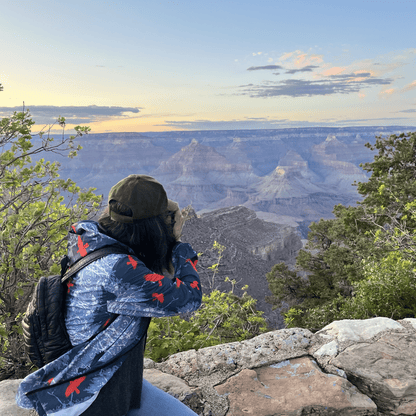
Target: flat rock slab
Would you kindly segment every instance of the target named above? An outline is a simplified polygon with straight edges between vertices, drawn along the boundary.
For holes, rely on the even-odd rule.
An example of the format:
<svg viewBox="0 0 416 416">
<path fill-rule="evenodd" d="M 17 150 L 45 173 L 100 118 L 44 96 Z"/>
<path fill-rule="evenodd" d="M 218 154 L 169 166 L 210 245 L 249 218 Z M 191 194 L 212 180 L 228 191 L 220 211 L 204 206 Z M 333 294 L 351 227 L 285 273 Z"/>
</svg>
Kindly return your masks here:
<svg viewBox="0 0 416 416">
<path fill-rule="evenodd" d="M 337 339 L 339 343 L 348 341 L 349 342 L 353 341 L 358 342 L 369 339 L 383 331 L 390 330 L 404 330 L 404 327 L 398 322 L 385 317 L 377 317 L 371 318 L 365 320 L 355 319 L 336 321 L 329 324 L 315 334 L 327 334 Z"/>
<path fill-rule="evenodd" d="M 144 369 L 143 377 L 153 385 L 171 395 L 179 400 L 195 412 L 198 413 L 204 410 L 204 407 L 202 395 L 199 389 L 191 388 L 181 379 L 172 375 L 163 373 L 156 369 Z"/>
<path fill-rule="evenodd" d="M 18 407 L 15 401 L 15 397 L 17 393 L 18 387 L 22 380 L 18 379 L 14 379 L 10 380 L 5 380 L 0 383 L 0 416 L 38 416 L 37 412 L 33 409 L 31 410 L 25 409 Z"/>
<path fill-rule="evenodd" d="M 353 345 L 347 348 L 331 361 L 333 365 L 344 370 L 348 378 L 362 392 L 370 397 L 382 412 L 389 412 L 393 415 L 416 415 L 416 336 L 411 334 L 390 333 L 384 335 L 374 343 L 364 343 Z"/>
<path fill-rule="evenodd" d="M 240 416 L 244 415 L 269 416 L 285 415 L 289 416 L 315 414 L 324 415 L 354 416 L 369 415 L 377 415 L 377 407 L 371 399 L 358 391 L 356 387 L 344 378 L 330 374 L 323 373 L 312 358 L 306 356 L 295 359 L 286 360 L 276 364 L 255 369 L 245 369 L 222 384 L 214 387 L 218 394 L 227 396 L 229 401 L 229 410 L 226 416 Z"/>
<path fill-rule="evenodd" d="M 164 362 L 155 364 L 156 368 L 164 373 L 171 374 L 184 380 L 190 384 L 198 385 L 203 376 L 211 386 L 215 385 L 244 369 L 248 369 L 275 363 L 281 360 L 307 355 L 307 350 L 310 345 L 310 340 L 313 335 L 308 329 L 298 328 L 272 331 L 258 336 L 252 339 L 213 346 L 199 349 L 198 351 L 190 350 L 173 354 Z"/>
</svg>

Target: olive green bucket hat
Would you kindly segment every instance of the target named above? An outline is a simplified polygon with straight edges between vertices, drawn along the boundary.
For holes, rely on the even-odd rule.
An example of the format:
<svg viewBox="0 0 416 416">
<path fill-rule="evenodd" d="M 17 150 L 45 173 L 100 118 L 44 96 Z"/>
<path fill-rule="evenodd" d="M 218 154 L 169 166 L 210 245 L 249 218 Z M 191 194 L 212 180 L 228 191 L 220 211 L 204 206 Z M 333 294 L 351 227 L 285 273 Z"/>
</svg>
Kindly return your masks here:
<svg viewBox="0 0 416 416">
<path fill-rule="evenodd" d="M 108 199 L 109 204 L 113 200 L 121 203 L 129 207 L 133 213 L 132 217 L 122 215 L 110 210 L 110 217 L 115 221 L 122 223 L 132 223 L 136 220 L 144 219 L 156 216 L 166 212 L 168 205 L 168 200 L 166 192 L 161 184 L 157 180 L 152 177 L 145 175 L 132 174 L 120 181 L 111 188 Z"/>
</svg>

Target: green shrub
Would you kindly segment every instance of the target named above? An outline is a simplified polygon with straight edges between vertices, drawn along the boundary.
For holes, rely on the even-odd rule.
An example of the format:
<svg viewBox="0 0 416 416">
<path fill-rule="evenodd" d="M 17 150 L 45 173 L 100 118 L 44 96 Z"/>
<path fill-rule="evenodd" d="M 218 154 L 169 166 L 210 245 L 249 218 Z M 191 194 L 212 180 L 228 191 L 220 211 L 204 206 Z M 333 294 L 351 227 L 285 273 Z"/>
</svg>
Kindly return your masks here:
<svg viewBox="0 0 416 416">
<path fill-rule="evenodd" d="M 27 374 L 31 365 L 24 352 L 22 333 L 20 323 L 34 288 L 40 276 L 60 273 L 59 261 L 66 252 L 66 236 L 72 222 L 89 217 L 97 212 L 101 198 L 93 194 L 93 189 L 83 192 L 70 179 L 66 180 L 59 179 L 59 164 L 48 162 L 42 159 L 32 164 L 31 155 L 50 152 L 64 153 L 73 158 L 80 146 L 75 151 L 73 143 L 75 138 L 89 132 L 87 127 L 76 127 L 77 134 L 54 145 L 52 137 L 41 135 L 42 143 L 37 147 L 32 143 L 31 128 L 34 123 L 27 111 L 2 119 L 0 123 L 0 140 L 3 150 L 0 157 L 0 350 L 0 379 L 12 376 L 21 377 Z M 68 205 L 63 203 L 63 193 L 71 200 L 76 200 L 76 204 Z M 66 121 L 60 117 L 59 124 L 63 127 Z"/>
<path fill-rule="evenodd" d="M 318 308 L 304 310 L 301 306 L 292 308 L 284 315 L 287 327 L 291 328 L 303 325 L 314 332 L 321 329 L 335 320 L 350 319 L 367 319 L 380 316 L 397 320 L 416 316 L 416 264 L 409 260 L 403 259 L 400 252 L 392 252 L 380 261 L 366 261 L 364 265 L 365 279 L 354 284 L 355 292 L 354 297 L 346 298 L 340 295 L 335 299 Z"/>
<path fill-rule="evenodd" d="M 150 358 L 155 361 L 159 362 L 170 355 L 191 349 L 198 349 L 215 345 L 248 339 L 269 331 L 262 311 L 257 311 L 255 307 L 257 300 L 253 298 L 245 291 L 241 297 L 236 296 L 233 292 L 236 280 L 232 280 L 232 291 L 225 293 L 215 290 L 208 295 L 203 295 L 201 308 L 194 312 L 188 321 L 178 316 L 165 318 L 153 318 L 149 326 L 145 357 Z M 214 242 L 214 249 L 220 249 L 221 254 L 225 248 Z M 218 268 L 219 262 L 210 269 Z M 241 289 L 246 290 L 249 286 L 245 286 Z M 230 281 L 227 277 L 224 281 Z"/>
</svg>

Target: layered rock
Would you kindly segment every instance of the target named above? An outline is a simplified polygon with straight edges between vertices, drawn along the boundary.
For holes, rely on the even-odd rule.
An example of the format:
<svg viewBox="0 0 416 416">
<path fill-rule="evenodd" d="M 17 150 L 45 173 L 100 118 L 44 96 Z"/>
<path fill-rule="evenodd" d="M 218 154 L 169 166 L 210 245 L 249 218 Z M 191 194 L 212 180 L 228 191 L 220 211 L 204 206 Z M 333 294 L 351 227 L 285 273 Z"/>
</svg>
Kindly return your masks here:
<svg viewBox="0 0 416 416">
<path fill-rule="evenodd" d="M 144 378 L 156 386 L 178 398 L 201 416 L 241 416 L 254 413 L 258 416 L 333 415 L 359 415 L 398 416 L 416 415 L 416 319 L 408 318 L 397 321 L 382 317 L 363 320 L 349 320 L 335 321 L 315 333 L 303 328 L 283 329 L 266 333 L 249 340 L 182 352 L 172 355 L 165 362 L 157 363 L 145 358 Z M 0 414 L 5 416 L 30 415 L 28 411 L 14 407 L 11 397 L 15 394 L 19 380 L 0 382 Z"/>
<path fill-rule="evenodd" d="M 281 328 L 284 324 L 280 312 L 281 308 L 273 311 L 271 305 L 265 302 L 265 296 L 272 296 L 265 276 L 277 262 L 284 262 L 293 264 L 299 249 L 302 248 L 302 242 L 295 228 L 287 225 L 263 221 L 257 217 L 255 212 L 243 206 L 236 206 L 217 210 L 192 218 L 185 222 L 182 233 L 182 241 L 190 243 L 196 252 L 203 253 L 199 258 L 198 268 L 204 293 L 209 293 L 216 288 L 227 293 L 231 288 L 229 284 L 224 282 L 225 278 L 235 279 L 238 283 L 235 293 L 240 296 L 242 294 L 241 287 L 249 285 L 247 293 L 257 300 L 256 308 L 264 312 L 263 316 L 272 328 Z M 215 240 L 226 247 L 223 253 L 218 272 L 213 283 L 213 272 L 209 267 L 218 262 L 218 254 L 212 248 Z"/>
<path fill-rule="evenodd" d="M 154 144 L 154 140 L 140 133 L 109 133 L 105 134 L 83 136 L 81 143 L 83 149 L 79 151 L 77 157 L 70 159 L 54 154 L 53 159 L 61 163 L 60 176 L 65 179 L 70 178 L 83 188 L 93 187 L 97 189 L 95 194 L 103 194 L 106 200 L 109 191 L 114 184 L 130 174 L 147 174 L 159 166 L 162 161 L 169 157 L 171 153 L 163 148 Z M 37 155 L 40 159 L 46 155 Z"/>
<path fill-rule="evenodd" d="M 348 206 L 353 205 L 359 200 L 358 196 L 323 192 L 316 192 L 305 196 L 282 198 L 277 198 L 269 200 L 255 199 L 250 199 L 242 205 L 254 210 L 273 213 L 279 216 L 288 216 L 294 218 L 301 218 L 302 221 L 317 221 L 321 218 L 327 219 L 333 217 L 332 211 L 335 205 L 340 204 Z"/>
<path fill-rule="evenodd" d="M 231 163 L 211 147 L 200 144 L 197 140 L 193 139 L 191 143 L 172 156 L 167 160 L 162 162 L 158 168 L 151 173 L 154 177 L 164 184 L 170 198 L 175 200 L 182 206 L 191 203 L 197 210 L 206 208 L 209 204 L 226 198 L 228 189 L 248 187 L 258 181 L 258 177 L 254 174 L 250 165 L 245 163 L 235 164 Z"/>
<path fill-rule="evenodd" d="M 250 203 L 254 203 L 260 201 L 269 201 L 277 199 L 295 198 L 302 197 L 315 193 L 326 192 L 323 188 L 312 183 L 312 180 L 317 180 L 316 174 L 311 171 L 308 166 L 308 162 L 303 159 L 298 153 L 291 150 L 280 160 L 279 164 L 272 173 L 262 178 L 256 187 L 256 191 L 250 199 Z"/>
<path fill-rule="evenodd" d="M 256 175 L 262 176 L 268 174 L 276 167 L 279 162 L 279 159 L 288 151 L 288 147 L 279 136 L 267 136 L 263 138 L 252 137 L 237 137 L 233 138 L 233 142 L 225 146 L 218 147 L 218 152 L 224 155 L 227 159 L 236 163 L 241 160 L 248 160 L 252 167 Z"/>
<path fill-rule="evenodd" d="M 354 159 L 352 154 L 344 143 L 341 143 L 334 135 L 330 135 L 325 141 L 318 145 L 313 146 L 311 150 L 312 160 L 317 164 L 316 169 L 324 178 L 323 182 L 331 188 L 335 190 L 339 193 L 351 193 L 356 194 L 356 189 L 351 185 L 355 182 L 366 182 L 368 178 L 364 171 L 349 161 Z"/>
<path fill-rule="evenodd" d="M 297 217 L 303 220 L 314 220 L 321 217 L 328 218 L 332 216 L 332 212 L 334 205 L 341 203 L 347 205 L 354 204 L 359 197 L 349 195 L 335 192 L 326 185 L 318 182 L 319 178 L 309 167 L 308 162 L 301 157 L 296 151 L 291 150 L 280 160 L 279 164 L 271 174 L 263 177 L 256 187 L 256 190 L 247 195 L 248 199 L 243 205 L 257 211 L 261 211 L 286 216 Z"/>
<path fill-rule="evenodd" d="M 363 145 L 368 141 L 374 143 L 376 134 L 381 133 L 385 136 L 415 129 L 410 127 L 363 127 L 341 128 L 303 128 L 264 130 L 191 131 L 135 133 L 115 133 L 95 134 L 81 137 L 77 143 L 84 147 L 73 160 L 50 153 L 50 160 L 57 160 L 62 163 L 61 177 L 73 179 L 81 188 L 95 187 L 105 200 L 112 185 L 131 173 L 154 174 L 166 188 L 171 199 L 178 200 L 181 207 L 191 204 L 199 211 L 207 212 L 215 209 L 243 204 L 256 211 L 268 212 L 283 217 L 292 217 L 291 221 L 317 221 L 321 218 L 332 218 L 333 206 L 337 204 L 353 205 L 361 198 L 351 184 L 355 181 L 367 181 L 366 177 L 359 164 L 373 160 L 375 154 Z"/>
</svg>

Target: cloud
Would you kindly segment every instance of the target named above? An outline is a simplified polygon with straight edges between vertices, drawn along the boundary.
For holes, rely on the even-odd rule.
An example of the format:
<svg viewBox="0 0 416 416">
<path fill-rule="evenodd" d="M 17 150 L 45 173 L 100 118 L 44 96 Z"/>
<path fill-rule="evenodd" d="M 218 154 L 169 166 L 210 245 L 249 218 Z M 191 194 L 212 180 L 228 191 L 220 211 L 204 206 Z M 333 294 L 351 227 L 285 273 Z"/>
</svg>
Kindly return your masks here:
<svg viewBox="0 0 416 416">
<path fill-rule="evenodd" d="M 408 109 L 406 110 L 401 110 L 397 112 L 410 113 L 416 113 L 416 109 Z"/>
<path fill-rule="evenodd" d="M 406 49 L 399 54 L 395 51 L 382 56 L 360 60 L 344 66 L 337 66 L 323 61 L 323 55 L 313 54 L 310 49 L 307 53 L 300 50 L 284 53 L 275 62 L 280 67 L 280 71 L 273 70 L 277 65 L 255 66 L 250 67 L 247 71 L 270 69 L 273 75 L 280 75 L 279 80 L 271 82 L 266 79 L 255 85 L 251 84 L 238 87 L 235 95 L 246 95 L 252 97 L 269 97 L 282 96 L 297 97 L 342 94 L 358 93 L 358 98 L 363 99 L 366 95 L 365 88 L 380 86 L 379 98 L 386 98 L 416 90 L 416 79 L 401 88 L 392 85 L 397 81 L 406 77 L 397 70 L 413 62 L 416 49 Z M 291 79 L 282 79 L 281 73 L 288 75 L 298 75 Z"/>
<path fill-rule="evenodd" d="M 124 113 L 139 113 L 141 108 L 137 107 L 100 106 L 95 105 L 85 106 L 50 106 L 28 105 L 25 109 L 30 111 L 34 121 L 38 124 L 47 124 L 54 123 L 58 116 L 65 117 L 67 124 L 84 124 L 91 123 L 105 119 L 114 118 L 128 118 L 132 117 Z M 18 112 L 22 112 L 22 106 L 16 107 L 0 107 L 0 117 L 10 117 L 14 111 Z"/>
<path fill-rule="evenodd" d="M 403 88 L 402 91 L 402 92 L 406 92 L 411 90 L 416 89 L 416 80 L 414 81 L 408 85 Z"/>
<path fill-rule="evenodd" d="M 309 55 L 306 53 L 298 53 L 298 54 L 294 59 L 294 65 L 298 67 L 308 65 L 315 63 L 322 63 L 323 61 L 323 55 L 317 55 L 313 54 Z M 299 52 L 301 51 L 296 51 Z"/>
<path fill-rule="evenodd" d="M 294 53 L 299 52 L 301 51 L 298 51 L 294 52 L 284 53 L 279 59 L 280 61 L 284 61 L 288 59 L 293 56 Z"/>
<path fill-rule="evenodd" d="M 366 78 L 371 77 L 371 73 L 367 72 L 362 72 L 360 73 L 353 73 L 345 74 L 331 75 L 327 77 L 334 80 L 355 80 L 358 78 Z"/>
<path fill-rule="evenodd" d="M 327 76 L 336 75 L 337 75 L 343 72 L 346 68 L 347 67 L 333 67 L 324 71 L 321 75 Z"/>
<path fill-rule="evenodd" d="M 264 118 L 246 117 L 245 119 L 239 120 L 222 120 L 218 121 L 206 120 L 185 120 L 181 121 L 167 120 L 162 124 L 153 125 L 159 127 L 174 128 L 178 130 L 192 130 L 196 131 L 203 130 L 239 130 L 262 129 L 282 129 L 291 128 L 314 127 L 326 127 L 349 126 L 352 124 L 361 125 L 384 126 L 389 126 L 401 120 L 409 120 L 410 123 L 413 119 L 404 117 L 363 119 L 339 120 L 333 118 L 329 119 L 325 119 L 314 122 L 304 120 L 272 119 Z M 400 123 L 408 128 L 409 124 Z"/>
<path fill-rule="evenodd" d="M 267 65 L 265 66 L 253 66 L 247 69 L 248 71 L 259 70 L 270 70 L 283 69 L 283 67 L 279 65 Z"/>
<path fill-rule="evenodd" d="M 273 82 L 269 82 L 257 85 L 250 84 L 246 86 L 240 86 L 244 90 L 236 95 L 248 95 L 251 97 L 265 97 L 285 96 L 296 97 L 354 93 L 358 92 L 363 88 L 369 87 L 373 85 L 390 85 L 394 80 L 389 78 L 385 79 L 375 78 L 360 80 L 358 81 L 354 78 L 366 78 L 361 74 L 346 74 L 344 75 L 337 75 L 331 76 L 326 80 L 314 80 L 291 79 Z"/>
<path fill-rule="evenodd" d="M 294 74 L 298 72 L 312 72 L 314 68 L 319 68 L 319 66 L 312 65 L 308 65 L 300 69 L 291 69 L 286 71 L 285 73 L 288 74 Z"/>
<path fill-rule="evenodd" d="M 395 89 L 394 88 L 390 88 L 380 92 L 379 95 L 380 98 L 387 98 L 391 97 L 392 94 L 395 93 Z"/>
<path fill-rule="evenodd" d="M 391 121 L 396 120 L 410 120 L 408 121 L 412 120 L 406 117 L 399 117 L 387 118 L 383 117 L 385 118 L 375 118 L 359 119 L 339 120 L 335 123 L 340 124 L 344 124 L 368 122 L 370 122 L 378 121 L 383 123 L 376 125 L 391 125 Z"/>
<path fill-rule="evenodd" d="M 234 130 L 243 129 L 241 130 L 250 129 L 277 129 L 282 123 L 286 123 L 290 120 L 284 119 L 270 119 L 262 117 L 257 118 L 255 117 L 241 119 L 212 121 L 213 120 L 193 120 L 191 121 L 187 120 L 181 121 L 167 120 L 162 124 L 157 124 L 153 126 L 171 127 L 184 130 Z"/>
</svg>

